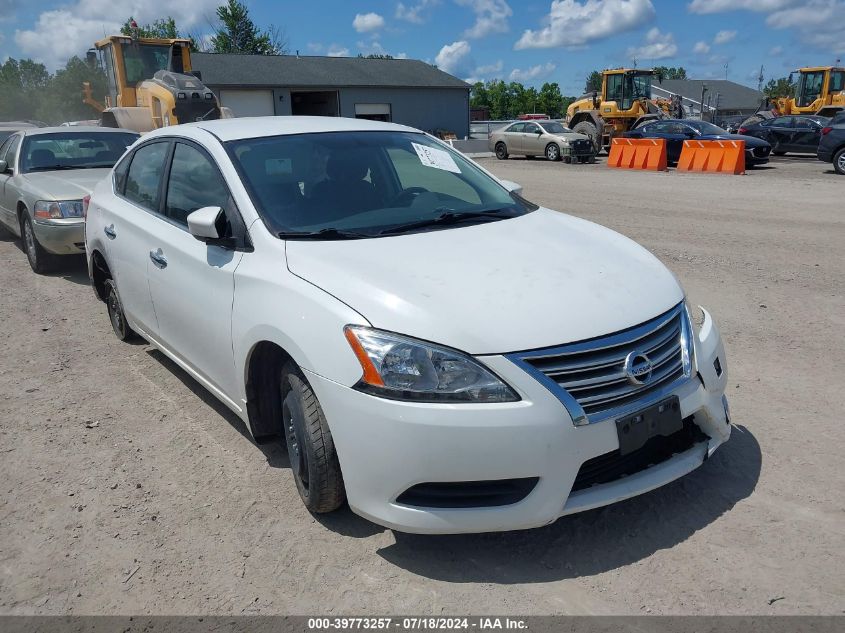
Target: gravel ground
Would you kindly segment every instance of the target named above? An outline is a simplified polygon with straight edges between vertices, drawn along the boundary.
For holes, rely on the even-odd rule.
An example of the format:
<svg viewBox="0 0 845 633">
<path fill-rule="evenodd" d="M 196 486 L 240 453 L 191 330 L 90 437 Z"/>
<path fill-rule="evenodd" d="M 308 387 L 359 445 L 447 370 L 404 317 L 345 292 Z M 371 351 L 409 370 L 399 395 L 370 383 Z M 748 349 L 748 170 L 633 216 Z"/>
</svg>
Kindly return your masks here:
<svg viewBox="0 0 845 633">
<path fill-rule="evenodd" d="M 614 506 L 563 519 L 545 529 L 476 536 L 426 537 L 393 533 L 344 511 L 315 519 L 305 511 L 296 494 L 284 449 L 252 444 L 243 425 L 175 365 L 146 345 L 123 345 L 113 338 L 103 305 L 95 301 L 82 264 L 46 278 L 32 274 L 16 240 L 0 237 L 0 335 L 4 344 L 0 368 L 0 614 L 479 613 L 568 614 L 832 614 L 845 612 L 843 431 L 845 344 L 843 179 L 813 159 L 786 158 L 743 177 L 611 171 L 602 165 L 572 166 L 530 160 L 480 161 L 499 176 L 523 183 L 528 199 L 605 224 L 647 245 L 680 277 L 692 299 L 708 307 L 720 323 L 729 354 L 730 392 L 735 429 L 732 439 L 696 472 L 664 488 Z"/>
</svg>

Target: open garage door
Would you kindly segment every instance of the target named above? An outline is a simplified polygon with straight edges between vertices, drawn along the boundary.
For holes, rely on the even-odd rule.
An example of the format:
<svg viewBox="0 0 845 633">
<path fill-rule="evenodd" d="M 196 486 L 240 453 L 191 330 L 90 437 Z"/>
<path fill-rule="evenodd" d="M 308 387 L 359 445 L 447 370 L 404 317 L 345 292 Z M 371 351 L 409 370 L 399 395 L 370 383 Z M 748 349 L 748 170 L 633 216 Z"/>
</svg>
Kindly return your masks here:
<svg viewBox="0 0 845 633">
<path fill-rule="evenodd" d="M 273 95 L 272 90 L 221 90 L 219 96 L 222 105 L 231 109 L 236 117 L 263 116 L 271 116 L 275 114 Z"/>
</svg>

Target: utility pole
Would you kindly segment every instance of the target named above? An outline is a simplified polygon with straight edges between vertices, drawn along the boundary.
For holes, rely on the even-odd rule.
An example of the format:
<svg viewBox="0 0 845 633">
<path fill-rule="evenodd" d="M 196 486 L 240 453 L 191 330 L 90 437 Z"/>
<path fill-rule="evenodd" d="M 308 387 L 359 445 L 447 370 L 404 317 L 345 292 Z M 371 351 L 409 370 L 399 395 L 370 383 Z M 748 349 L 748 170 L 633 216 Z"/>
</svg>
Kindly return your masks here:
<svg viewBox="0 0 845 633">
<path fill-rule="evenodd" d="M 724 66 L 725 72 L 725 80 L 729 79 L 728 78 L 728 74 L 729 62 L 726 62 Z"/>
<path fill-rule="evenodd" d="M 701 89 L 700 112 L 700 119 L 704 121 L 704 98 L 705 94 L 708 90 L 706 83 L 702 83 Z"/>
</svg>

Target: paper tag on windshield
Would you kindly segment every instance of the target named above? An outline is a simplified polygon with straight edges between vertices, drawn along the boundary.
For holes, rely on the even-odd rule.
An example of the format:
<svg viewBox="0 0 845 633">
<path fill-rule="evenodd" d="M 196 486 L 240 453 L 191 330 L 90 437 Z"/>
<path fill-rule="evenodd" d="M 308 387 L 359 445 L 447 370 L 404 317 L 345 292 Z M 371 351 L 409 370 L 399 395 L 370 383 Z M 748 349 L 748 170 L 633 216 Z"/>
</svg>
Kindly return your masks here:
<svg viewBox="0 0 845 633">
<path fill-rule="evenodd" d="M 412 143 L 421 163 L 426 166 L 455 173 L 461 173 L 461 171 L 450 154 L 443 150 L 422 145 L 416 143 Z"/>
</svg>

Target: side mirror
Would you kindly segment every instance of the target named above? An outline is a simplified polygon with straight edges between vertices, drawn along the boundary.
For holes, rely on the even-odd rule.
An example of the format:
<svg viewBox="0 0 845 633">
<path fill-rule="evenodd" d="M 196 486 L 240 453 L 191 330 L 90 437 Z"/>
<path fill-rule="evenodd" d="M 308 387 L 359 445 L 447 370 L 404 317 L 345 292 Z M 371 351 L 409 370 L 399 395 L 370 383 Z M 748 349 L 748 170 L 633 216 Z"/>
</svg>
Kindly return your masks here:
<svg viewBox="0 0 845 633">
<path fill-rule="evenodd" d="M 515 182 L 507 180 L 500 180 L 501 183 L 505 188 L 508 192 L 513 193 L 517 195 L 522 195 L 523 189 L 521 185 Z"/>
<path fill-rule="evenodd" d="M 219 240 L 221 236 L 221 224 L 225 222 L 225 217 L 221 207 L 205 207 L 196 210 L 187 216 L 188 228 L 189 233 L 199 240 L 205 242 Z"/>
<path fill-rule="evenodd" d="M 191 70 L 189 74 L 193 76 L 199 80 L 201 83 L 202 81 L 202 72 L 198 70 Z"/>
<path fill-rule="evenodd" d="M 4 160 L 0 160 L 0 173 L 6 173 L 8 170 L 8 163 Z"/>
</svg>

